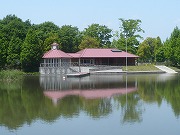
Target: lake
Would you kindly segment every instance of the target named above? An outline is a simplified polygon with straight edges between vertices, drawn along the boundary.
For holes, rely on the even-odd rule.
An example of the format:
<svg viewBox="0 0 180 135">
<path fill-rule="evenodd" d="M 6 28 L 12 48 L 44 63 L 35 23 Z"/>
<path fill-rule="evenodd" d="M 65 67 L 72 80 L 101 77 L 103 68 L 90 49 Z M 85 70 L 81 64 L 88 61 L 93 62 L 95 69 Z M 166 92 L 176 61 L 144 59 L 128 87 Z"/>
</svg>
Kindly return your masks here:
<svg viewBox="0 0 180 135">
<path fill-rule="evenodd" d="M 78 78 L 64 78 L 60 76 L 30 76 L 24 77 L 21 81 L 9 82 L 0 82 L 0 135 L 61 135 L 59 134 L 68 135 L 118 135 L 122 134 L 131 135 L 180 135 L 180 76 L 177 74 L 142 74 L 140 75 L 94 75 Z"/>
</svg>

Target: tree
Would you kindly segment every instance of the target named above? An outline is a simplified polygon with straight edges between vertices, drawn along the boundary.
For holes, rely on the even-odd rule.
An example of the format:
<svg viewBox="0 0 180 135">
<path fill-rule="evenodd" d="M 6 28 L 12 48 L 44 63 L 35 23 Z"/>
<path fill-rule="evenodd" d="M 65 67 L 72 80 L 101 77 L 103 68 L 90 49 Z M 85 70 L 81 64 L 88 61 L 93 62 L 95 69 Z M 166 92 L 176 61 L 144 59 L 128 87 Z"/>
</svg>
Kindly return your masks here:
<svg viewBox="0 0 180 135">
<path fill-rule="evenodd" d="M 65 52 L 74 52 L 78 51 L 78 47 L 81 41 L 81 34 L 77 27 L 74 27 L 70 25 L 65 25 L 61 27 L 58 34 L 59 34 L 60 41 L 61 47 L 62 45 L 62 50 Z"/>
<path fill-rule="evenodd" d="M 137 50 L 138 45 L 139 47 L 139 42 L 140 42 L 139 40 L 143 37 L 138 34 L 142 32 L 144 33 L 144 31 L 145 30 L 141 29 L 140 24 L 141 24 L 141 20 L 138 19 L 136 20 L 131 19 L 125 20 L 121 18 L 119 20 L 121 21 L 120 30 L 120 38 L 118 40 L 118 48 L 125 51 L 126 49 L 126 44 L 127 46 L 127 51 L 131 53 L 136 54 Z"/>
<path fill-rule="evenodd" d="M 87 29 L 86 27 L 83 33 L 83 37 L 84 35 L 85 37 L 88 36 L 96 39 L 96 40 L 100 42 L 100 46 L 98 47 L 103 48 L 111 47 L 110 46 L 111 44 L 110 39 L 112 36 L 111 32 L 113 31 L 106 26 L 104 25 L 95 24 L 90 25 Z"/>
<path fill-rule="evenodd" d="M 59 31 L 59 27 L 53 23 L 51 22 L 44 22 L 44 23 L 37 25 L 36 24 L 36 28 L 39 32 L 39 37 L 40 35 L 42 42 L 43 40 L 43 46 L 42 44 L 43 48 L 44 53 L 45 52 L 49 50 L 50 48 L 50 43 L 51 45 L 54 41 L 55 42 L 59 43 L 59 39 L 58 35 Z"/>
<path fill-rule="evenodd" d="M 166 60 L 167 58 L 168 64 L 170 64 L 172 66 L 179 66 L 180 64 L 180 54 L 179 56 L 180 52 L 180 29 L 177 27 L 176 26 L 171 34 L 170 38 L 165 41 L 164 45 Z"/>
<path fill-rule="evenodd" d="M 22 66 L 22 69 L 26 72 L 31 72 L 38 71 L 39 66 L 43 53 L 43 41 L 40 39 L 42 39 L 41 35 L 42 37 L 41 31 L 36 30 L 35 26 L 34 28 L 33 26 L 28 32 L 25 40 L 22 46 L 22 49 L 20 57 L 21 62 Z"/>
<path fill-rule="evenodd" d="M 140 55 L 140 60 L 143 62 L 156 62 L 156 56 L 160 47 L 162 47 L 162 45 L 161 41 L 159 37 L 155 38 L 149 38 L 151 37 L 147 38 L 139 45 L 137 53 L 139 57 Z"/>
<path fill-rule="evenodd" d="M 151 58 L 150 46 L 147 44 L 143 42 L 143 43 L 140 44 L 138 49 L 137 54 L 140 58 L 139 59 L 140 62 L 149 62 Z"/>
<path fill-rule="evenodd" d="M 166 47 L 162 46 L 156 51 L 156 62 L 165 62 L 166 61 L 165 52 L 165 48 Z"/>
<path fill-rule="evenodd" d="M 155 53 L 154 51 L 155 55 L 155 62 L 164 62 L 165 61 L 164 48 L 164 47 L 159 36 L 156 38 Z"/>
<path fill-rule="evenodd" d="M 15 69 L 19 69 L 21 68 L 20 63 L 20 57 L 21 47 L 23 43 L 22 40 L 17 37 L 12 37 L 12 38 L 9 44 L 8 50 L 7 63 L 9 68 Z"/>
<path fill-rule="evenodd" d="M 0 41 L 0 69 L 5 68 L 6 63 L 7 51 L 6 53 L 7 49 L 6 48 L 7 42 L 5 38 L 1 38 Z"/>
<path fill-rule="evenodd" d="M 44 45 L 44 50 L 42 51 L 46 52 L 50 50 L 51 46 L 50 45 L 55 42 L 59 44 L 60 45 L 60 40 L 58 34 L 51 33 L 50 32 L 48 36 L 45 40 L 44 43 L 43 47 Z M 62 47 L 63 46 L 59 46 L 60 49 L 62 49 Z"/>
<path fill-rule="evenodd" d="M 120 38 L 119 33 L 118 31 L 114 31 L 113 34 L 113 39 L 111 43 L 111 47 L 114 48 L 118 48 L 118 39 Z"/>
<path fill-rule="evenodd" d="M 2 51 L 1 55 L 0 56 L 1 62 L 0 67 L 3 68 L 7 67 L 14 68 L 20 67 L 19 62 L 20 55 L 21 49 L 21 45 L 23 42 L 26 36 L 28 30 L 31 25 L 29 21 L 30 20 L 28 20 L 24 22 L 19 18 L 14 15 L 7 15 L 4 19 L 0 21 L 0 37 L 1 41 L 0 46 L 0 52 Z"/>
<path fill-rule="evenodd" d="M 87 48 L 99 48 L 100 43 L 98 42 L 100 41 L 98 41 L 94 38 L 87 36 L 83 38 L 81 43 L 78 48 L 81 50 Z"/>
</svg>

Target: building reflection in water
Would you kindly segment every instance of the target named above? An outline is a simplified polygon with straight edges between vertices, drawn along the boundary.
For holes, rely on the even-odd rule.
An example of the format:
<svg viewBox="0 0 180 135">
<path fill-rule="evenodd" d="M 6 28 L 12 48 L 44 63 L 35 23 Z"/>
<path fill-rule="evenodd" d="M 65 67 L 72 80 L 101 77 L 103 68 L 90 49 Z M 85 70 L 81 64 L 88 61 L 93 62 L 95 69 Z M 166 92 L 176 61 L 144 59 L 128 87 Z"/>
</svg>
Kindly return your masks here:
<svg viewBox="0 0 180 135">
<path fill-rule="evenodd" d="M 41 86 L 44 90 L 44 95 L 50 98 L 51 98 L 55 105 L 56 103 L 57 105 L 58 100 L 70 95 L 74 95 L 81 96 L 87 99 L 107 98 L 109 98 L 116 95 L 126 94 L 137 90 L 137 84 L 135 79 L 132 79 L 127 81 L 126 76 L 127 75 L 91 75 L 89 76 L 77 78 L 64 78 L 61 76 L 41 76 L 40 79 L 40 84 Z"/>
</svg>

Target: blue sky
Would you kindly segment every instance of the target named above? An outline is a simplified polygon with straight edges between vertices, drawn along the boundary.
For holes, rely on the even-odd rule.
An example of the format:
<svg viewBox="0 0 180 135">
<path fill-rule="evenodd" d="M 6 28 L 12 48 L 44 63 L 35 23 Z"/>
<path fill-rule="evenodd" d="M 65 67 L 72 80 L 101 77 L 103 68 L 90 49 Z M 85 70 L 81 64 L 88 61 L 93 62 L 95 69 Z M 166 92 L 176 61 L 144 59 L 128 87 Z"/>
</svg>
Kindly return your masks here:
<svg viewBox="0 0 180 135">
<path fill-rule="evenodd" d="M 180 27 L 180 0 L 0 0 L 0 19 L 3 19 L 6 15 L 13 14 L 20 18 L 24 21 L 28 19 L 32 22 L 30 23 L 38 24 L 42 23 L 46 21 L 50 21 L 61 27 L 63 25 L 68 25 L 77 26 L 81 30 L 87 27 L 93 23 L 97 23 L 101 25 L 106 25 L 114 31 L 119 31 L 119 27 L 120 23 L 118 18 L 131 19 L 140 19 L 142 22 L 141 27 L 146 31 L 142 35 L 144 38 L 149 37 L 155 37 L 159 36 L 163 41 L 170 36 L 173 30 L 176 26 Z"/>
</svg>

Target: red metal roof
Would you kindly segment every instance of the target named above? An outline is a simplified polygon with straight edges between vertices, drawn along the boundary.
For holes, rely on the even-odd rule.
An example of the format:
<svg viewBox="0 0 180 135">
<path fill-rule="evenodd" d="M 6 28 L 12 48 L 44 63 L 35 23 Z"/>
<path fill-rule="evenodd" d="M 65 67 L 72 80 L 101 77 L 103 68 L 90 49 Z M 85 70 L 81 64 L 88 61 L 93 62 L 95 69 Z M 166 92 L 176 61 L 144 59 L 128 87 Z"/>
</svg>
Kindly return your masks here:
<svg viewBox="0 0 180 135">
<path fill-rule="evenodd" d="M 106 49 L 101 49 L 95 48 L 97 49 L 85 49 L 80 51 L 76 53 L 66 53 L 60 50 L 51 50 L 44 54 L 43 58 L 120 58 L 124 57 L 122 58 L 128 57 L 135 58 L 140 57 L 133 54 L 127 53 L 126 52 L 115 49 L 108 49 L 110 48 Z"/>
<path fill-rule="evenodd" d="M 80 58 L 81 54 L 77 53 L 66 53 L 69 55 L 74 58 Z"/>
<path fill-rule="evenodd" d="M 68 54 L 60 50 L 51 50 L 47 52 L 46 52 L 42 58 L 72 58 L 72 56 L 68 55 Z"/>
<path fill-rule="evenodd" d="M 132 57 L 136 58 L 139 57 L 133 54 L 127 53 L 126 52 L 115 49 L 110 48 L 112 49 L 107 48 L 109 49 L 85 49 L 78 52 L 75 54 L 80 54 L 80 58 L 91 58 L 89 57 L 94 58 L 112 58 L 117 57 L 115 58 L 122 57 Z M 72 55 L 71 55 L 72 57 L 74 56 Z"/>
</svg>

